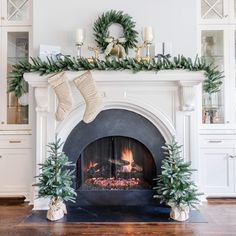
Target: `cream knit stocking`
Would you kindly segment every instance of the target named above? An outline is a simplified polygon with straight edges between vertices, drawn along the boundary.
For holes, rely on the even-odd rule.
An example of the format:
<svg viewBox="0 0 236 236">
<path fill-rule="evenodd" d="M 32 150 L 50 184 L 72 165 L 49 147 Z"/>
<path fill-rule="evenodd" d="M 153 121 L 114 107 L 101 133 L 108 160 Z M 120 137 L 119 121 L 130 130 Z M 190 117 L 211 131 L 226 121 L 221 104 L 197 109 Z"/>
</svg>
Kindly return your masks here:
<svg viewBox="0 0 236 236">
<path fill-rule="evenodd" d="M 48 79 L 49 84 L 52 86 L 56 94 L 58 101 L 58 105 L 57 110 L 55 115 L 57 120 L 58 121 L 62 121 L 70 111 L 72 107 L 74 102 L 70 87 L 68 80 L 65 75 L 64 72 L 59 72 L 61 73 L 56 74 Z"/>
<path fill-rule="evenodd" d="M 93 121 L 102 109 L 102 102 L 103 104 L 102 98 L 99 94 L 97 90 L 96 84 L 94 80 L 90 71 L 89 71 L 74 79 L 74 82 L 76 86 L 81 93 L 85 101 L 86 105 L 86 109 L 83 118 L 84 123 L 89 123 Z"/>
</svg>

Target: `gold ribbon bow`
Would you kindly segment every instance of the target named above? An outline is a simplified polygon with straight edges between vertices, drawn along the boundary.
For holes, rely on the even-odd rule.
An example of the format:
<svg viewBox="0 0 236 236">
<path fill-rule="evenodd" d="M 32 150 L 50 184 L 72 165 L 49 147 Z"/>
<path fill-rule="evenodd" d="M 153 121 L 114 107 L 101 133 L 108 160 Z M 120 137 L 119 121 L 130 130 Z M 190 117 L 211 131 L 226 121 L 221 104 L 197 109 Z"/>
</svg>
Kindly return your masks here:
<svg viewBox="0 0 236 236">
<path fill-rule="evenodd" d="M 113 37 L 109 37 L 105 39 L 105 42 L 109 43 L 108 44 L 108 45 L 104 53 L 105 53 L 106 56 L 113 55 L 117 56 L 121 58 L 126 56 L 126 53 L 124 48 L 122 44 L 123 44 L 127 41 L 126 40 L 125 38 L 120 38 L 116 39 Z"/>
</svg>

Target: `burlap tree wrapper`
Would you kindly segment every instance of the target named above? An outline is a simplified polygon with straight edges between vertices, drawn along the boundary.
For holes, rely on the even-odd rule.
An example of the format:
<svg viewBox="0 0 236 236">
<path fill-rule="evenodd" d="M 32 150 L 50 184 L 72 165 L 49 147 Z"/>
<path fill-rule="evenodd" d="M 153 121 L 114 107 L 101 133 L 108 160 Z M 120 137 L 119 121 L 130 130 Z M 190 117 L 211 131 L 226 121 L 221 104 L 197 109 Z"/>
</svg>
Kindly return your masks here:
<svg viewBox="0 0 236 236">
<path fill-rule="evenodd" d="M 84 98 L 86 105 L 86 109 L 83 118 L 84 123 L 89 123 L 93 121 L 99 113 L 101 111 L 103 102 L 101 97 L 97 90 L 97 87 L 95 82 L 90 71 L 89 71 L 77 77 L 74 80 L 75 85 L 81 93 Z"/>
<path fill-rule="evenodd" d="M 56 94 L 58 100 L 58 104 L 56 114 L 55 114 L 57 121 L 62 121 L 68 114 L 72 108 L 74 102 L 70 87 L 68 80 L 66 77 L 64 72 L 61 72 L 53 76 L 48 79 L 49 84 L 52 86 Z"/>
</svg>

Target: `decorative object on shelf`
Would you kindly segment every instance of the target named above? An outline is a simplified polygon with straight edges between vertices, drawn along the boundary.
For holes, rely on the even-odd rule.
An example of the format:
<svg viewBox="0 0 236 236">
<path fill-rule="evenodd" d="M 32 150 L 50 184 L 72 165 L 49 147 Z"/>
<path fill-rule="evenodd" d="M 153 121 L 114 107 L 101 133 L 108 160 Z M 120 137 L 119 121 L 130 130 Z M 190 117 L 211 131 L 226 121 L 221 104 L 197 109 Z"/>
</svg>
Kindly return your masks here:
<svg viewBox="0 0 236 236">
<path fill-rule="evenodd" d="M 146 26 L 148 27 L 144 27 L 142 31 L 142 36 L 144 43 L 144 44 L 146 48 L 146 57 L 144 59 L 148 61 L 151 59 L 150 54 L 150 47 L 153 41 L 154 37 L 153 30 L 151 26 Z"/>
<path fill-rule="evenodd" d="M 141 55 L 141 48 L 142 50 L 145 46 L 145 44 L 141 44 L 143 45 L 137 46 L 135 48 L 135 54 L 136 52 L 135 59 L 139 62 L 140 62 L 142 58 Z"/>
<path fill-rule="evenodd" d="M 94 59 L 98 60 L 99 59 L 100 49 L 97 47 L 88 47 L 88 50 L 93 51 L 94 55 L 93 59 L 92 57 L 92 62 L 93 60 Z"/>
<path fill-rule="evenodd" d="M 161 70 L 169 70 L 182 69 L 192 71 L 205 71 L 206 79 L 203 84 L 203 90 L 209 94 L 215 91 L 219 91 L 221 87 L 223 75 L 223 72 L 218 70 L 210 64 L 207 64 L 204 58 L 199 58 L 198 55 L 193 62 L 191 58 L 187 58 L 183 56 L 179 56 L 173 58 L 153 59 L 148 62 L 144 60 L 138 61 L 132 58 L 122 59 L 114 59 L 96 60 L 92 63 L 86 58 L 73 58 L 65 57 L 62 61 L 62 59 L 55 60 L 48 58 L 48 62 L 44 62 L 39 58 L 31 58 L 32 62 L 22 61 L 14 65 L 12 71 L 10 75 L 9 84 L 9 92 L 15 92 L 16 96 L 19 97 L 25 92 L 23 85 L 27 82 L 23 79 L 23 74 L 29 72 L 40 72 L 40 75 L 55 73 L 68 70 L 69 71 L 103 70 L 132 70 L 133 72 L 146 71 L 153 71 L 157 72 Z"/>
<path fill-rule="evenodd" d="M 156 187 L 153 188 L 156 190 L 156 195 L 153 197 L 160 199 L 160 203 L 165 203 L 171 207 L 170 217 L 175 220 L 180 221 L 186 221 L 189 217 L 189 208 L 196 208 L 200 201 L 199 196 L 203 194 L 199 193 L 195 184 L 191 179 L 192 172 L 195 171 L 191 167 L 191 162 L 185 162 L 183 157 L 181 157 L 181 148 L 175 140 L 174 137 L 170 144 L 167 144 L 163 147 L 166 158 L 162 162 L 162 172 L 160 176 L 156 179 L 157 183 Z"/>
<path fill-rule="evenodd" d="M 21 94 L 23 95 L 19 97 L 18 101 L 21 106 L 27 106 L 29 103 L 29 93 L 28 92 L 23 94 Z"/>
<path fill-rule="evenodd" d="M 58 121 L 62 121 L 70 111 L 74 103 L 74 102 L 70 87 L 68 80 L 65 75 L 64 72 L 61 72 L 54 75 L 48 79 L 49 84 L 51 85 L 54 90 L 58 100 L 58 104 L 56 114 L 55 114 L 57 122 Z"/>
<path fill-rule="evenodd" d="M 55 221 L 64 217 L 64 214 L 66 214 L 66 207 L 64 203 L 66 201 L 70 201 L 74 202 L 76 194 L 75 190 L 71 187 L 72 183 L 72 180 L 74 172 L 73 167 L 75 165 L 68 161 L 68 157 L 62 152 L 60 150 L 63 144 L 60 139 L 56 138 L 55 142 L 48 144 L 49 152 L 48 150 L 49 155 L 43 164 L 40 164 L 41 171 L 40 175 L 35 177 L 39 180 L 34 186 L 38 187 L 38 198 L 50 198 L 49 209 L 47 213 L 47 218 L 52 221 Z"/>
<path fill-rule="evenodd" d="M 48 45 L 43 45 L 41 44 L 39 48 L 39 56 L 41 60 L 46 61 L 47 59 L 47 57 L 52 58 L 56 58 L 58 54 L 62 53 L 61 52 L 61 48 L 60 46 Z"/>
<path fill-rule="evenodd" d="M 83 118 L 84 123 L 89 123 L 93 121 L 99 113 L 101 111 L 103 102 L 101 97 L 97 90 L 96 84 L 94 80 L 90 71 L 87 71 L 87 72 L 81 75 L 74 79 L 75 86 L 76 86 L 83 96 L 86 103 L 86 109 Z"/>
<path fill-rule="evenodd" d="M 159 46 L 158 48 L 160 49 L 158 51 L 162 53 L 158 53 L 155 57 L 159 59 L 166 58 L 170 58 L 171 56 L 170 52 L 171 50 L 169 47 L 169 51 L 168 49 L 169 53 L 166 54 L 166 46 L 165 42 L 162 42 L 161 45 L 161 51 Z M 170 45 L 168 46 L 170 47 Z"/>
<path fill-rule="evenodd" d="M 210 93 L 203 93 L 203 104 L 202 102 L 203 108 L 203 123 L 208 124 L 220 123 L 221 121 L 219 115 L 218 117 L 219 108 L 220 110 L 220 105 L 218 101 L 218 94 L 216 93 L 208 94 Z"/>
<path fill-rule="evenodd" d="M 104 13 L 100 16 L 98 18 L 94 24 L 94 28 L 93 26 L 94 32 L 95 40 L 99 47 L 108 55 L 116 55 L 120 58 L 123 58 L 128 53 L 128 49 L 132 49 L 136 46 L 138 33 L 134 28 L 135 28 L 135 23 L 132 18 L 132 17 L 127 14 L 126 14 L 121 11 L 112 10 L 105 13 Z M 109 31 L 109 27 L 113 25 L 114 24 L 119 24 L 123 29 L 123 36 L 119 38 L 115 38 L 110 35 Z"/>
<path fill-rule="evenodd" d="M 124 48 L 123 45 L 126 41 L 126 39 L 124 38 L 120 38 L 116 39 L 113 37 L 107 37 L 105 41 L 109 44 L 104 52 L 106 56 L 114 56 L 120 58 L 124 58 L 126 57 L 126 53 Z"/>
<path fill-rule="evenodd" d="M 78 58 L 81 58 L 81 49 L 84 43 L 85 35 L 85 30 L 81 28 L 80 28 L 76 30 L 76 38 L 77 54 Z"/>
</svg>

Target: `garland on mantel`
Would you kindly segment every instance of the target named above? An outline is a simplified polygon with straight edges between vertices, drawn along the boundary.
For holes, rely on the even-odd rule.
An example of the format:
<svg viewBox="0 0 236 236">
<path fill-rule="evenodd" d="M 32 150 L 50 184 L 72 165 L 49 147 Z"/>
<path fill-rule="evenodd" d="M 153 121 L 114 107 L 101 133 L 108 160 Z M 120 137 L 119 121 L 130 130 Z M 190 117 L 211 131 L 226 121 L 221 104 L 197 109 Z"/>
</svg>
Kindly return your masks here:
<svg viewBox="0 0 236 236">
<path fill-rule="evenodd" d="M 9 88 L 8 92 L 14 92 L 17 97 L 20 97 L 26 92 L 27 84 L 23 78 L 23 74 L 29 72 L 38 72 L 42 75 L 64 71 L 72 71 L 95 70 L 102 70 L 106 71 L 111 70 L 115 71 L 122 70 L 132 70 L 135 74 L 135 72 L 146 71 L 153 71 L 157 72 L 161 70 L 169 70 L 182 69 L 192 71 L 205 71 L 205 75 L 207 78 L 203 83 L 203 91 L 211 95 L 211 94 L 219 91 L 221 87 L 222 83 L 223 73 L 211 64 L 206 63 L 204 59 L 197 56 L 194 62 L 191 58 L 187 58 L 183 56 L 179 56 L 171 59 L 165 57 L 163 58 L 153 59 L 148 61 L 143 60 L 139 61 L 133 58 L 121 59 L 107 59 L 103 60 L 95 59 L 92 61 L 86 58 L 74 58 L 66 57 L 63 59 L 53 59 L 49 57 L 47 61 L 43 61 L 39 58 L 31 58 L 32 62 L 22 61 L 17 64 L 13 66 L 12 72 L 10 73 Z"/>
</svg>

